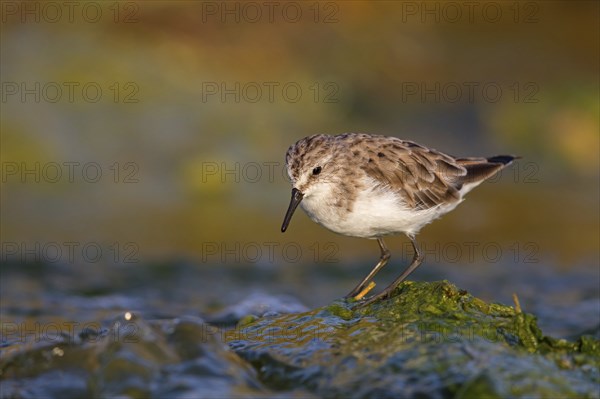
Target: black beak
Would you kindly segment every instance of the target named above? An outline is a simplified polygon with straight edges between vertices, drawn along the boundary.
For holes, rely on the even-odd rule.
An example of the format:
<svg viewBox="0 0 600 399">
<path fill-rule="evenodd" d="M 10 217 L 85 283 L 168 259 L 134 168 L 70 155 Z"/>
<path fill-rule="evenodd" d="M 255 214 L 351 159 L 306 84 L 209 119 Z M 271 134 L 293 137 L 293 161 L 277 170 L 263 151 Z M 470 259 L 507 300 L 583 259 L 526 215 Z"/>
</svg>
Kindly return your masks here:
<svg viewBox="0 0 600 399">
<path fill-rule="evenodd" d="M 285 232 L 289 224 L 293 214 L 295 210 L 300 203 L 303 198 L 304 194 L 294 187 L 292 190 L 292 194 L 290 203 L 283 222 L 281 229 L 282 232 Z"/>
</svg>

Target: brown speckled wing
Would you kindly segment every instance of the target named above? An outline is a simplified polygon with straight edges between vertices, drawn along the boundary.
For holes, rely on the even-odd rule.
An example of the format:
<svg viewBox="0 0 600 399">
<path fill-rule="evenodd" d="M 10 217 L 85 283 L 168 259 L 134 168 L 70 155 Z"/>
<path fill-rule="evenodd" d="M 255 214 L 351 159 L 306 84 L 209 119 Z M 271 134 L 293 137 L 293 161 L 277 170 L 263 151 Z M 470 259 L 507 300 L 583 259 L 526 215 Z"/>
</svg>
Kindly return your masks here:
<svg viewBox="0 0 600 399">
<path fill-rule="evenodd" d="M 362 167 L 366 174 L 384 186 L 400 194 L 409 207 L 415 209 L 428 209 L 444 203 L 451 203 L 459 200 L 463 177 L 467 175 L 467 170 L 452 157 L 409 141 L 381 137 L 383 138 L 374 138 L 373 146 L 379 149 L 369 154 Z"/>
</svg>

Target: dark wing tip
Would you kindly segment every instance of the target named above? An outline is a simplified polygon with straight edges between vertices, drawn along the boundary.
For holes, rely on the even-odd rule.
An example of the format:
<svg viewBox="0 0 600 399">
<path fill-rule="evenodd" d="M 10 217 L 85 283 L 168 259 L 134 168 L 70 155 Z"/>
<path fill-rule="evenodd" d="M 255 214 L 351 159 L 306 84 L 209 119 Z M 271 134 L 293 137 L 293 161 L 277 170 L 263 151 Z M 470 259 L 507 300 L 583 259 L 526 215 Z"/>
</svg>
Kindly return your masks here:
<svg viewBox="0 0 600 399">
<path fill-rule="evenodd" d="M 497 155 L 499 156 L 495 156 L 488 158 L 487 157 L 487 161 L 491 163 L 497 163 L 505 165 L 509 164 L 516 159 L 520 159 L 521 157 L 520 156 L 504 155 Z"/>
</svg>

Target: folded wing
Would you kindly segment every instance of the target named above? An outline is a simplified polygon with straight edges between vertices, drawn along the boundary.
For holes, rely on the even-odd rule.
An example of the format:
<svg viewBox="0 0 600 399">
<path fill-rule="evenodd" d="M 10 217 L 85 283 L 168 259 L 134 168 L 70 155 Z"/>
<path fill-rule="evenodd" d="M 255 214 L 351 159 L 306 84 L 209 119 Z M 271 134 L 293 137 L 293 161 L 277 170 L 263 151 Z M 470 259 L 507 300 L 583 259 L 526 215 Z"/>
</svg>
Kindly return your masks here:
<svg viewBox="0 0 600 399">
<path fill-rule="evenodd" d="M 499 156 L 488 158 L 457 158 L 412 142 L 398 139 L 385 147 L 375 156 L 370 156 L 362 166 L 367 175 L 379 183 L 382 187 L 397 192 L 409 207 L 415 209 L 428 209 L 439 205 L 452 203 L 460 200 L 462 195 L 461 190 L 467 183 L 471 187 L 482 182 L 496 173 L 516 158 L 512 156 Z"/>
</svg>

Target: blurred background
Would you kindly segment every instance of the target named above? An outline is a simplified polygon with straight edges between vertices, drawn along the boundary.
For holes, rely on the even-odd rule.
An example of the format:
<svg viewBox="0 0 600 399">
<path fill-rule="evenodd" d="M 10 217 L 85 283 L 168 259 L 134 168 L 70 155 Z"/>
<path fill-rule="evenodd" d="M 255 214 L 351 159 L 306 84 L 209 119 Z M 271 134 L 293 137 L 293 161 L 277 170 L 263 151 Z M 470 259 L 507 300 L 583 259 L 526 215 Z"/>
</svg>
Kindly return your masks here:
<svg viewBox="0 0 600 399">
<path fill-rule="evenodd" d="M 447 279 L 488 301 L 509 302 L 516 291 L 525 310 L 537 313 L 548 332 L 566 336 L 598 327 L 599 315 L 599 3 L 595 2 L 297 2 L 57 2 L 2 2 L 1 49 L 1 161 L 2 321 L 19 323 L 43 320 L 96 320 L 121 309 L 137 309 L 153 315 L 213 314 L 251 295 L 286 295 L 308 307 L 322 306 L 348 292 L 378 259 L 376 242 L 334 235 L 298 212 L 285 235 L 279 230 L 291 193 L 284 169 L 284 153 L 298 138 L 317 133 L 369 132 L 409 139 L 458 156 L 522 155 L 522 159 L 468 195 L 467 200 L 453 212 L 423 229 L 418 239 L 428 258 L 413 279 L 432 280 Z M 378 281 L 378 289 L 396 276 L 413 255 L 404 236 L 386 240 L 394 257 Z"/>
</svg>

